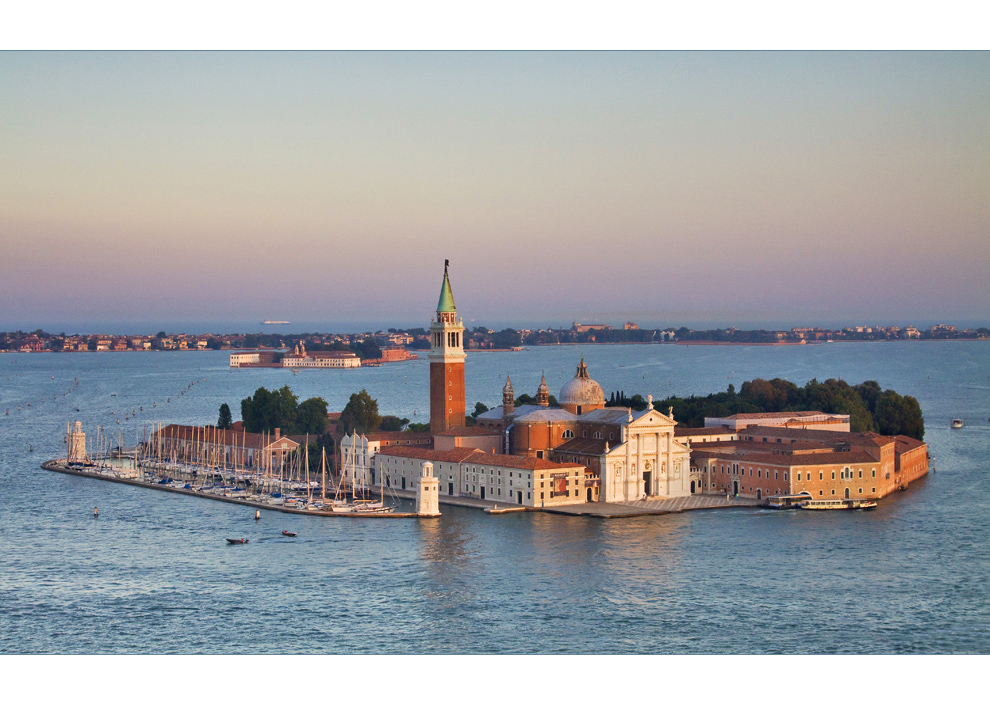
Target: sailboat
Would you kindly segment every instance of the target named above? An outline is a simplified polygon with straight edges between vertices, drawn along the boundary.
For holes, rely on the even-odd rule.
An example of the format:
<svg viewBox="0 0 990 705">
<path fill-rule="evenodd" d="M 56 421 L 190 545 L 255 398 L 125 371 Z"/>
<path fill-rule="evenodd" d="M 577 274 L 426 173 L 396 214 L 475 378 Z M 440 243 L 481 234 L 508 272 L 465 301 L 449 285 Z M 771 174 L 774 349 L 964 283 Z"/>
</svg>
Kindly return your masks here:
<svg viewBox="0 0 990 705">
<path fill-rule="evenodd" d="M 380 500 L 357 499 L 357 483 L 355 477 L 356 468 L 354 464 L 352 452 L 351 457 L 351 498 L 349 502 L 345 496 L 341 498 L 340 493 L 344 485 L 344 478 L 346 473 L 342 471 L 333 502 L 326 509 L 334 513 L 349 514 L 377 514 L 390 513 L 394 512 L 394 506 L 384 504 L 384 482 L 382 482 Z M 342 463 L 344 459 L 343 453 L 341 453 Z"/>
</svg>

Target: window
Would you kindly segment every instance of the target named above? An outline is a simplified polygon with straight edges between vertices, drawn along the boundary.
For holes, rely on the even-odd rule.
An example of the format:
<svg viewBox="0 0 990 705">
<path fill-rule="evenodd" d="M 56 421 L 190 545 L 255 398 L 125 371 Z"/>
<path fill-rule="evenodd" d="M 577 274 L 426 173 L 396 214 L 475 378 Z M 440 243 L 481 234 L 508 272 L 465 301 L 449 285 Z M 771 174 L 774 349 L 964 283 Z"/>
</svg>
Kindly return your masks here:
<svg viewBox="0 0 990 705">
<path fill-rule="evenodd" d="M 831 474 L 831 479 L 834 480 L 835 480 L 835 471 L 832 471 Z"/>
<path fill-rule="evenodd" d="M 819 475 L 819 479 L 820 481 L 823 480 L 823 472 L 820 471 Z"/>
<path fill-rule="evenodd" d="M 862 469 L 860 469 L 858 475 L 859 479 L 862 479 L 863 475 L 863 473 Z"/>
</svg>

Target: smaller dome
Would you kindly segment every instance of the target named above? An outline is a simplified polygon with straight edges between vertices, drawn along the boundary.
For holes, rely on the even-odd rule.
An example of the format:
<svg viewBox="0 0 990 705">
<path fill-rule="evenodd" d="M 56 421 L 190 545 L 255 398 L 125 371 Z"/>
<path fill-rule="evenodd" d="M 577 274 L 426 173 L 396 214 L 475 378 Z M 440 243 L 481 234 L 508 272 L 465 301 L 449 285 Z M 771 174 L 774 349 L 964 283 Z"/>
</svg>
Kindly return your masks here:
<svg viewBox="0 0 990 705">
<path fill-rule="evenodd" d="M 604 406 L 605 396 L 602 386 L 589 377 L 586 366 L 582 357 L 575 376 L 562 387 L 558 401 L 562 405 L 577 405 L 586 406 L 599 405 Z"/>
</svg>

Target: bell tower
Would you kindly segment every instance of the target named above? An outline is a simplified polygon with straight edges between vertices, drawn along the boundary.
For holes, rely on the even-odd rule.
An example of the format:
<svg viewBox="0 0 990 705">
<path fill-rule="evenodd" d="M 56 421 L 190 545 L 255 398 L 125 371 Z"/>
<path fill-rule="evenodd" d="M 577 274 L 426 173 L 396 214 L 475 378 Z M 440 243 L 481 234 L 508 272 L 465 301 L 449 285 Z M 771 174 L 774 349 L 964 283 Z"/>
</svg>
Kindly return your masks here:
<svg viewBox="0 0 990 705">
<path fill-rule="evenodd" d="M 445 260 L 444 276 L 435 320 L 431 322 L 430 381 L 430 426 L 433 434 L 458 426 L 465 426 L 465 398 L 463 337 L 464 325 L 458 318 L 448 276 L 449 260 Z"/>
</svg>

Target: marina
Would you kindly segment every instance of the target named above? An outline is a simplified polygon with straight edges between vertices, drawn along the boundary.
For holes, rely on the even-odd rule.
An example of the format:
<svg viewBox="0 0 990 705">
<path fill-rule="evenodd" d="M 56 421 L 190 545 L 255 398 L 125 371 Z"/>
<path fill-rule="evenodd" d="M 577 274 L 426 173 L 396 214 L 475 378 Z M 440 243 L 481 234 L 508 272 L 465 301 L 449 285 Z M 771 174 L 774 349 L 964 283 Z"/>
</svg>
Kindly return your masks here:
<svg viewBox="0 0 990 705">
<path fill-rule="evenodd" d="M 417 518 L 421 515 L 414 512 L 374 511 L 335 511 L 320 503 L 309 505 L 305 504 L 300 500 L 279 502 L 277 497 L 250 495 L 245 492 L 229 488 L 212 488 L 194 487 L 189 483 L 168 483 L 152 482 L 124 474 L 105 466 L 90 468 L 83 466 L 76 467 L 56 461 L 49 461 L 40 466 L 46 470 L 82 477 L 119 483 L 143 488 L 168 492 L 245 506 L 259 510 L 268 510 L 291 514 L 327 517 L 368 518 L 394 518 L 398 519 Z"/>
</svg>

